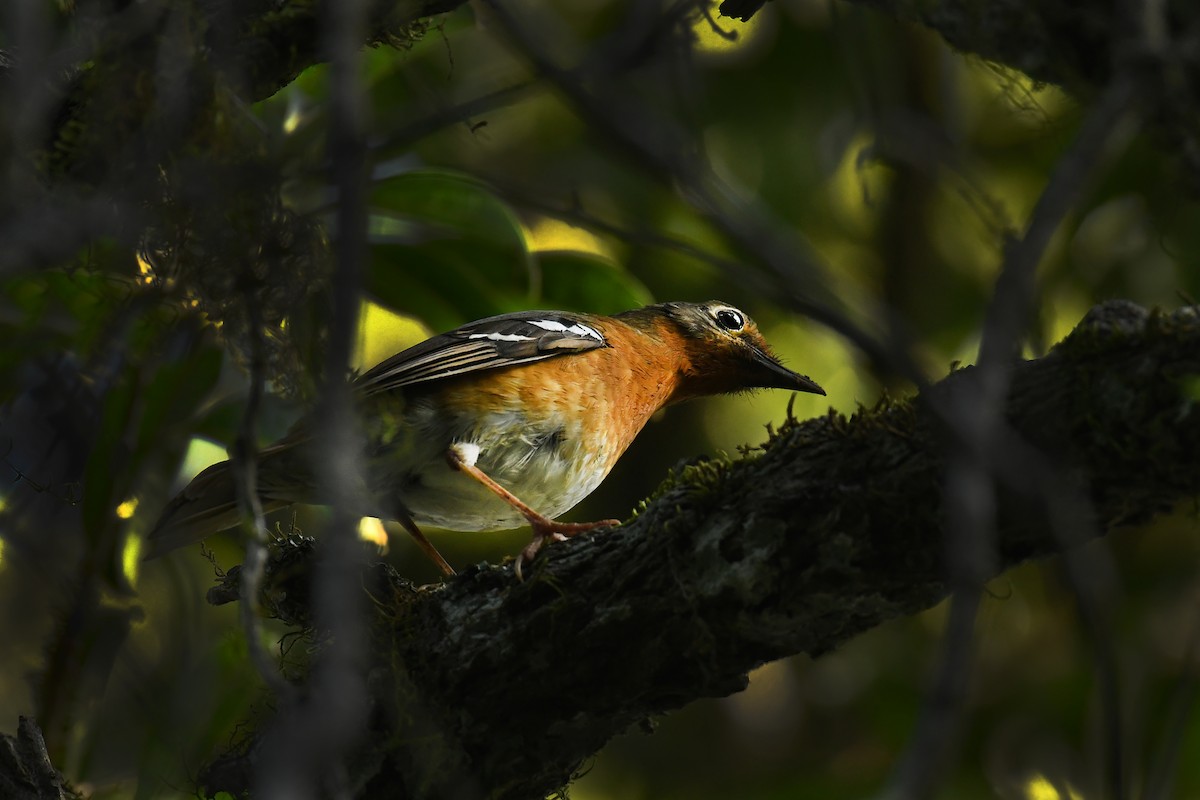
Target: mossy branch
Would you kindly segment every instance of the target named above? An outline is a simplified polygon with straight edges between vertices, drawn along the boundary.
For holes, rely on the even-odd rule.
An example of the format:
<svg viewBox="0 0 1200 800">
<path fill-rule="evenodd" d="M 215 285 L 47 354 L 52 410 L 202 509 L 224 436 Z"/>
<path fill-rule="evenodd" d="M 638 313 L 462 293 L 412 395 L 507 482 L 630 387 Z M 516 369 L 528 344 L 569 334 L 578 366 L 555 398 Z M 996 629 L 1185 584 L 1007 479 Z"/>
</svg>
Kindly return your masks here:
<svg viewBox="0 0 1200 800">
<path fill-rule="evenodd" d="M 365 568 L 364 585 L 375 602 L 373 657 L 374 729 L 351 772 L 361 777 L 360 797 L 536 797 L 560 787 L 612 736 L 699 698 L 728 695 L 745 687 L 749 669 L 798 652 L 819 655 L 875 625 L 931 607 L 946 596 L 951 578 L 943 559 L 946 537 L 963 533 L 943 530 L 943 463 L 952 439 L 931 409 L 950 403 L 975 371 L 968 367 L 951 374 L 922 397 L 861 411 L 848 419 L 836 413 L 785 426 L 755 459 L 697 465 L 672 478 L 636 519 L 623 527 L 550 547 L 538 558 L 525 583 L 516 583 L 510 567 L 479 567 L 438 587 L 415 589 L 381 565 Z M 1014 436 L 1023 443 L 996 460 L 1037 475 L 1048 463 L 1091 503 L 1091 537 L 1145 521 L 1200 494 L 1200 307 L 1152 314 L 1125 301 L 1096 307 L 1071 335 L 1044 357 L 1017 365 L 1006 414 Z M 1064 550 L 1064 537 L 1051 526 L 1045 499 L 1026 494 L 1019 482 L 1002 481 L 996 572 Z M 311 616 L 305 583 L 316 549 L 294 543 L 277 551 L 266 589 L 268 604 L 281 618 L 303 625 Z M 217 760 L 201 777 L 208 789 L 242 790 L 251 784 L 256 744 Z"/>
</svg>

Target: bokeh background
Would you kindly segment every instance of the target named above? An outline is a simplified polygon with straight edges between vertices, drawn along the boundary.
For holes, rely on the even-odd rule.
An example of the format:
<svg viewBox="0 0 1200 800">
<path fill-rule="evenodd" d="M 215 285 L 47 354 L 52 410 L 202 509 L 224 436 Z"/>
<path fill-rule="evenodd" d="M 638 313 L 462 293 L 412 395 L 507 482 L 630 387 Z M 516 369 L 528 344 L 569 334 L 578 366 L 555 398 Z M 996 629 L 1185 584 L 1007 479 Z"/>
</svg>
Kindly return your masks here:
<svg viewBox="0 0 1200 800">
<path fill-rule="evenodd" d="M 745 23 L 689 11 L 637 52 L 622 52 L 620 31 L 638 20 L 637 2 L 562 0 L 534 14 L 548 54 L 626 101 L 601 107 L 707 164 L 724 187 L 819 267 L 814 279 L 845 317 L 868 331 L 893 330 L 931 380 L 973 360 L 1007 237 L 1019 232 L 1087 110 L 1086 102 L 1008 68 L 952 51 L 936 34 L 850 4 L 820 0 L 775 0 Z M 611 313 L 653 301 L 724 299 L 751 313 L 786 364 L 822 383 L 828 397 L 796 396 L 795 416 L 845 413 L 912 390 L 911 384 L 867 358 L 848 339 L 803 315 L 727 231 L 656 164 L 614 143 L 612 132 L 535 74 L 484 5 L 470 3 L 366 54 L 365 77 L 371 167 L 369 260 L 356 362 L 363 368 L 433 333 L 482 316 L 532 307 Z M 30 576 L 11 547 L 0 551 L 5 656 L 0 661 L 0 728 L 14 729 L 18 714 L 39 715 L 60 768 L 99 798 L 189 796 L 188 779 L 267 698 L 250 662 L 233 607 L 211 608 L 203 597 L 217 570 L 240 563 L 240 544 L 233 533 L 211 538 L 211 563 L 196 547 L 144 565 L 137 554 L 164 492 L 221 458 L 237 433 L 247 388 L 244 336 L 178 264 L 190 251 L 160 242 L 96 241 L 56 266 L 4 275 L 0 380 L 9 409 L 21 407 L 32 361 L 95 356 L 115 326 L 127 325 L 125 369 L 143 370 L 141 386 L 188 386 L 159 403 L 160 417 L 135 429 L 143 450 L 173 443 L 120 469 L 102 440 L 87 456 L 87 475 L 114 472 L 100 500 L 60 491 L 57 502 L 84 505 L 83 541 L 61 546 L 110 578 L 96 602 L 129 625 L 106 628 L 102 613 L 71 629 L 72 571 Z M 738 696 L 699 702 L 611 742 L 570 789 L 575 800 L 867 798 L 885 786 L 920 713 L 945 618 L 941 608 L 892 622 L 817 660 L 799 658 L 763 665 Z M 1092 652 L 1067 583 L 1053 562 L 1025 566 L 994 581 L 982 609 L 966 727 L 940 797 L 1045 799 L 1101 797 L 1098 687 Z M 1077 211 L 1062 224 L 1039 271 L 1037 315 L 1025 348 L 1031 358 L 1048 350 L 1098 301 L 1119 296 L 1149 306 L 1175 307 L 1200 293 L 1200 219 L 1172 158 L 1151 135 L 1129 136 Z M 1135 782 L 1154 772 L 1174 730 L 1183 737 L 1172 797 L 1200 797 L 1200 718 L 1192 710 L 1198 594 L 1195 508 L 1182 508 L 1142 529 L 1117 534 L 1098 544 L 1111 568 L 1126 757 Z M 568 518 L 625 517 L 674 467 L 696 456 L 758 444 L 786 416 L 787 394 L 766 392 L 690 403 L 653 420 L 604 485 Z M 267 100 L 233 110 L 234 124 L 258 130 L 260 154 L 282 180 L 284 208 L 335 236 L 324 152 L 331 114 L 328 68 L 316 65 Z M 289 374 L 275 374 L 258 423 L 263 444 L 282 434 L 311 400 L 321 361 L 301 347 Z M 430 538 L 456 566 L 503 559 L 523 546 L 528 532 L 476 535 L 433 532 Z M 436 570 L 389 524 L 385 558 L 417 582 L 438 580 Z M 55 485 L 18 439 L 6 458 L 13 485 Z M 298 348 L 295 327 L 312 324 L 299 305 L 276 322 L 269 344 L 283 353 Z M 324 511 L 301 508 L 294 522 L 305 532 L 320 530 Z M 291 645 L 285 630 L 267 623 L 263 636 L 272 649 Z M 117 536 L 118 549 L 97 550 L 88 543 L 98 529 Z M 174 352 L 170 331 L 190 331 Z"/>
</svg>

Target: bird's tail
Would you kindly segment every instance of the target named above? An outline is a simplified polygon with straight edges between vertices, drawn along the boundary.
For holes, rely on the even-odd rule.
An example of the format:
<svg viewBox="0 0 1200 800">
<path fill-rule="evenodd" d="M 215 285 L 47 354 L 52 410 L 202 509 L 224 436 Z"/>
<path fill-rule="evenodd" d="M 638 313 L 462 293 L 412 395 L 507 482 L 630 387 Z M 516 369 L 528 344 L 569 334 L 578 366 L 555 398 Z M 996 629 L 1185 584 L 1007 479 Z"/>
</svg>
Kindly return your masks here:
<svg viewBox="0 0 1200 800">
<path fill-rule="evenodd" d="M 168 503 L 146 542 L 144 558 L 149 561 L 178 548 L 198 542 L 215 533 L 237 525 L 240 519 L 235 486 L 229 461 L 214 464 L 201 472 L 174 498 Z M 263 500 L 264 510 L 273 510 L 286 504 L 277 501 Z"/>
</svg>

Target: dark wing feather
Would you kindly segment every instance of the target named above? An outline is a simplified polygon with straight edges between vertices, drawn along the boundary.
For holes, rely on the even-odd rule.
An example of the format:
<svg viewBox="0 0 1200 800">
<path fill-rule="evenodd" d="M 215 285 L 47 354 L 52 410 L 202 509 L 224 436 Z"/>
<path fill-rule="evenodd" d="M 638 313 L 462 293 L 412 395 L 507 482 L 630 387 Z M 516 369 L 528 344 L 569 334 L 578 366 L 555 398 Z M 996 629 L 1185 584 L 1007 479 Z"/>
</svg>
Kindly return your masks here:
<svg viewBox="0 0 1200 800">
<path fill-rule="evenodd" d="M 473 322 L 420 343 L 378 364 L 357 379 L 355 388 L 367 395 L 459 375 L 523 364 L 574 353 L 579 353 L 607 346 L 602 334 L 581 317 L 564 312 L 546 311 L 528 311 L 497 316 Z"/>
</svg>

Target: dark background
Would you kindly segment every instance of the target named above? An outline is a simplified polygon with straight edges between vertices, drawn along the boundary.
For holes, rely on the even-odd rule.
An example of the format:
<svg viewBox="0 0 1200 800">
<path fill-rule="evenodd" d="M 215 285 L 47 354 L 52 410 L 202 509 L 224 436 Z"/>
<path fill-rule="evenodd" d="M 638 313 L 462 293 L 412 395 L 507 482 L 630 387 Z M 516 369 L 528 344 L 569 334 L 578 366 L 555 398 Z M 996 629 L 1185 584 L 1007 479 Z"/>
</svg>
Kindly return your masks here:
<svg viewBox="0 0 1200 800">
<path fill-rule="evenodd" d="M 549 81 L 487 4 L 471 4 L 379 37 L 361 61 L 369 217 L 356 362 L 362 368 L 435 331 L 505 310 L 552 308 L 608 313 L 654 301 L 724 299 L 750 312 L 788 365 L 822 383 L 829 397 L 796 397 L 797 417 L 846 412 L 912 391 L 911 375 L 807 314 L 813 302 L 904 352 L 930 380 L 974 359 L 1007 241 L 1020 232 L 1096 98 L 1090 74 L 1068 75 L 1068 91 L 947 45 L 936 33 L 849 2 L 772 1 L 745 24 L 677 5 L 586 1 L 520 10 L 538 54 L 573 71 Z M 256 420 L 259 444 L 267 444 L 320 395 L 338 234 L 329 139 L 340 123 L 328 65 L 315 64 L 272 93 L 244 63 L 223 73 L 221 14 L 202 26 L 169 4 L 15 4 L 0 20 L 0 46 L 8 55 L 0 270 L 0 449 L 4 454 L 0 555 L 0 728 L 14 730 L 18 713 L 38 718 L 57 767 L 96 797 L 187 797 L 190 776 L 266 698 L 232 607 L 212 608 L 203 599 L 215 570 L 241 561 L 236 534 L 211 538 L 214 564 L 193 548 L 141 565 L 137 553 L 164 500 L 237 438 L 255 359 L 270 391 Z M 576 799 L 870 797 L 885 786 L 920 711 L 946 616 L 944 607 L 888 624 L 815 661 L 803 657 L 762 666 L 742 694 L 697 704 L 611 742 L 570 791 Z M 980 613 L 962 744 L 937 797 L 1096 798 L 1102 790 L 1096 669 L 1072 593 L 1054 561 L 1022 567 L 991 583 Z M 1079 205 L 1063 218 L 1040 266 L 1022 353 L 1042 355 L 1098 301 L 1116 297 L 1173 309 L 1200 293 L 1200 221 L 1180 149 L 1149 117 L 1144 130 L 1117 131 Z M 1200 753 L 1200 722 L 1191 709 L 1197 595 L 1194 506 L 1100 542 L 1120 681 L 1123 747 L 1134 784 L 1154 774 L 1174 735 L 1181 753 Z M 624 517 L 676 465 L 700 454 L 758 444 L 785 416 L 784 392 L 697 401 L 651 422 L 607 482 L 569 518 Z M 527 532 L 430 537 L 456 566 L 513 555 L 527 540 Z M 386 555 L 403 574 L 429 582 L 439 577 L 401 534 Z M 1171 766 L 1176 797 L 1200 796 L 1200 768 L 1186 755 Z M 770 261 L 780 251 L 799 266 L 791 283 Z M 318 532 L 324 511 L 302 509 L 299 527 Z M 266 622 L 264 642 L 288 647 L 285 629 Z M 756 220 L 749 245 L 729 219 Z M 590 105 L 571 95 L 570 86 L 594 89 Z"/>
</svg>

